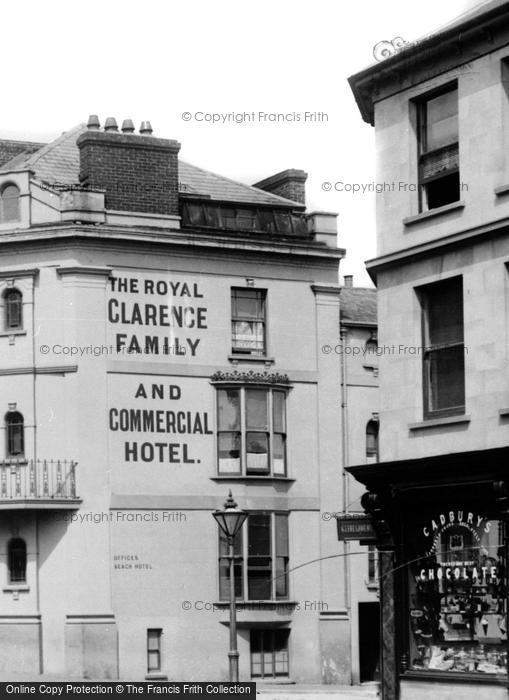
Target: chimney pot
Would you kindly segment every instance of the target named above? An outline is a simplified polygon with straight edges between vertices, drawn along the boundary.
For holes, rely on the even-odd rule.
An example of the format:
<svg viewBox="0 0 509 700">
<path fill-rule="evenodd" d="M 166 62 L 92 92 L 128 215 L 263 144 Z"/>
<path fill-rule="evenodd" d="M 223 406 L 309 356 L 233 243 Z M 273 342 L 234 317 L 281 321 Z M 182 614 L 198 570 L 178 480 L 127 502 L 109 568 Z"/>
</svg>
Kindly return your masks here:
<svg viewBox="0 0 509 700">
<path fill-rule="evenodd" d="M 344 286 L 350 288 L 354 287 L 353 286 L 353 275 L 344 275 Z"/>
<path fill-rule="evenodd" d="M 97 130 L 100 128 L 100 124 L 99 119 L 97 115 L 90 115 L 88 119 L 87 126 L 87 128 L 93 130 Z"/>
<path fill-rule="evenodd" d="M 144 121 L 141 123 L 140 130 L 140 134 L 145 135 L 150 135 L 154 132 L 153 131 L 150 121 Z"/>
<path fill-rule="evenodd" d="M 124 119 L 122 124 L 122 128 L 121 128 L 123 133 L 134 133 L 135 129 L 134 122 L 130 119 Z"/>
<path fill-rule="evenodd" d="M 109 132 L 118 132 L 118 126 L 115 118 L 113 117 L 108 117 L 105 122 L 104 131 Z"/>
</svg>

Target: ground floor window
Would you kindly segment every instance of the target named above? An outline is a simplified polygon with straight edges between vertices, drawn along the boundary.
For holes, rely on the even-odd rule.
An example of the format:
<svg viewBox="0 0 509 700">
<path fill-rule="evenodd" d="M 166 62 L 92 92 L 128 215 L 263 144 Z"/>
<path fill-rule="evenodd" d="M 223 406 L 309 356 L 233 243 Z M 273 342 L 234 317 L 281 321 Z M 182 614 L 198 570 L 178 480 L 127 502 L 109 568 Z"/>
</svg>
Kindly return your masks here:
<svg viewBox="0 0 509 700">
<path fill-rule="evenodd" d="M 507 582 L 503 523 L 465 508 L 454 508 L 422 519 L 408 536 L 407 547 L 409 603 L 408 607 L 409 667 L 413 670 L 420 670 L 485 674 L 507 674 Z"/>
<path fill-rule="evenodd" d="M 288 644 L 290 629 L 258 629 L 250 631 L 251 678 L 264 678 L 289 677 L 289 663 Z"/>
<path fill-rule="evenodd" d="M 162 629 L 147 629 L 147 669 L 148 673 L 161 672 L 161 645 Z"/>
</svg>

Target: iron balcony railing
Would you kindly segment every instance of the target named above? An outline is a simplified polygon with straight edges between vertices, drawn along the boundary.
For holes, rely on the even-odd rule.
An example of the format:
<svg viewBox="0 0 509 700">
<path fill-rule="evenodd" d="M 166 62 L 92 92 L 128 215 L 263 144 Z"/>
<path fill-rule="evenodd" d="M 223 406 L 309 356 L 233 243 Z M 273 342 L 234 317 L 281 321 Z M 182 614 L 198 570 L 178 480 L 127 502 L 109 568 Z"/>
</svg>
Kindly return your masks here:
<svg viewBox="0 0 509 700">
<path fill-rule="evenodd" d="M 79 500 L 76 491 L 76 462 L 68 460 L 25 460 L 20 458 L 0 462 L 0 506 L 7 501 L 66 501 Z"/>
</svg>

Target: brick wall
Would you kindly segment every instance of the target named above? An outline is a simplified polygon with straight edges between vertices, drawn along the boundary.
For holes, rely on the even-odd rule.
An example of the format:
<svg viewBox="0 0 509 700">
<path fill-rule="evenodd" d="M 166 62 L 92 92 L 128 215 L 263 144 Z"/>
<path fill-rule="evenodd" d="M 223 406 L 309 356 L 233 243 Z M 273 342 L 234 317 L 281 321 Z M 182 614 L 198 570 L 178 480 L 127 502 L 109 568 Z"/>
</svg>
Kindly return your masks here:
<svg viewBox="0 0 509 700">
<path fill-rule="evenodd" d="M 271 193 L 300 203 L 305 205 L 305 183 L 307 179 L 307 174 L 302 170 L 292 169 L 288 169 L 263 180 L 253 185 L 258 188 Z"/>
<path fill-rule="evenodd" d="M 80 151 L 80 182 L 90 187 L 105 190 L 105 204 L 107 209 L 124 211 L 174 215 L 178 215 L 178 153 L 181 145 L 176 141 L 132 134 L 94 131 L 90 130 L 81 135 L 76 142 Z"/>
</svg>

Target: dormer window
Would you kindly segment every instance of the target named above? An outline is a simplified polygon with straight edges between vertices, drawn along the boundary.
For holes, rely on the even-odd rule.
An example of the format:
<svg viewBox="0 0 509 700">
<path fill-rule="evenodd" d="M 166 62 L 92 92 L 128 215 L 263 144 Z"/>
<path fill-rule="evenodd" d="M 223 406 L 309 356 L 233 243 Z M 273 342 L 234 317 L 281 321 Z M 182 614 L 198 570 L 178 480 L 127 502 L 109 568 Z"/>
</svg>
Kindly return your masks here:
<svg viewBox="0 0 509 700">
<path fill-rule="evenodd" d="M 20 220 L 20 190 L 16 185 L 9 183 L 0 190 L 0 223 L 4 223 L 18 221 Z"/>
</svg>

